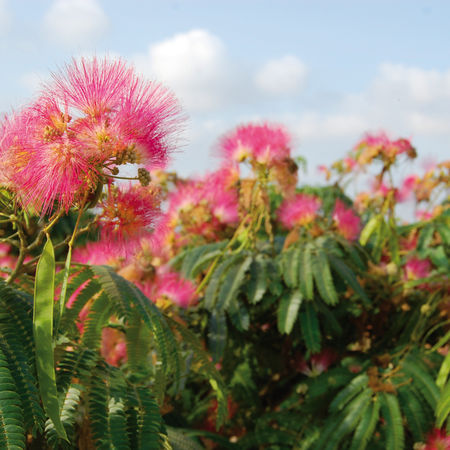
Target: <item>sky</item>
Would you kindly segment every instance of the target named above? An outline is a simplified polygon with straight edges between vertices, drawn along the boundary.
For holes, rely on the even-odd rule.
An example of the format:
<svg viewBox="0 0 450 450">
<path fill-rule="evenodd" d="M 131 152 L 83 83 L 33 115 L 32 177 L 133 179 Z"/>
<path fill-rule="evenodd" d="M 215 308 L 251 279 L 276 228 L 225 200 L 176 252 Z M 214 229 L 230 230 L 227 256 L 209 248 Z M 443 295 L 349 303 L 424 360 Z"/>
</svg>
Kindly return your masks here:
<svg viewBox="0 0 450 450">
<path fill-rule="evenodd" d="M 0 0 L 0 112 L 17 110 L 36 95 L 40 85 L 74 57 L 96 55 L 122 58 L 134 65 L 143 76 L 163 83 L 179 98 L 188 119 L 171 167 L 185 175 L 202 174 L 217 167 L 219 162 L 214 155 L 219 137 L 240 124 L 251 122 L 270 122 L 284 125 L 292 135 L 294 155 L 306 157 L 309 169 L 306 180 L 314 183 L 320 176 L 315 167 L 342 158 L 366 132 L 386 131 L 392 138 L 405 137 L 411 139 L 424 163 L 448 159 L 450 152 L 450 1 L 415 0 L 258 0 L 146 0 Z"/>
</svg>

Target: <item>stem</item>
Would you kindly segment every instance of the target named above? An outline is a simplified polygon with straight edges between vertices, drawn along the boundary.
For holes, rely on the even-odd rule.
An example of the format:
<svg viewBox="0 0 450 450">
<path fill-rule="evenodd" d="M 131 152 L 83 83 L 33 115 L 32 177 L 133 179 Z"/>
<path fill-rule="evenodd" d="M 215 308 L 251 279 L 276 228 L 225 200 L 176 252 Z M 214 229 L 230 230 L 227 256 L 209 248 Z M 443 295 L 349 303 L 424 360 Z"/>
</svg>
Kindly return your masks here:
<svg viewBox="0 0 450 450">
<path fill-rule="evenodd" d="M 127 177 L 115 175 L 103 174 L 107 177 L 115 179 L 132 180 L 139 180 L 139 178 L 135 177 Z"/>
<path fill-rule="evenodd" d="M 59 302 L 59 312 L 56 323 L 56 337 L 59 327 L 59 323 L 64 311 L 69 276 L 73 245 L 77 235 L 77 232 L 87 199 L 89 192 L 87 190 L 80 206 L 79 211 L 74 229 L 70 239 L 68 243 L 68 251 L 65 264 L 63 280 Z"/>
<path fill-rule="evenodd" d="M 50 231 L 56 223 L 62 216 L 63 215 L 63 211 L 59 211 L 50 218 L 50 222 L 49 223 L 46 227 L 41 230 L 36 238 L 26 249 L 27 252 L 30 252 L 38 247 L 41 243 L 44 236 L 45 234 L 47 237 Z"/>
<path fill-rule="evenodd" d="M 205 276 L 197 288 L 195 293 L 198 295 L 209 280 L 212 274 L 220 259 L 231 247 L 234 243 L 238 236 L 241 230 L 246 223 L 247 219 L 251 217 L 250 215 L 246 215 L 236 230 L 233 236 L 226 246 L 222 251 L 214 260 L 209 267 Z"/>
<path fill-rule="evenodd" d="M 19 251 L 19 255 L 14 269 L 9 276 L 6 281 L 7 284 L 11 284 L 16 278 L 19 274 L 22 269 L 22 265 L 24 260 L 27 253 L 26 238 L 20 223 L 17 223 L 17 233 L 19 237 L 20 244 Z"/>
</svg>

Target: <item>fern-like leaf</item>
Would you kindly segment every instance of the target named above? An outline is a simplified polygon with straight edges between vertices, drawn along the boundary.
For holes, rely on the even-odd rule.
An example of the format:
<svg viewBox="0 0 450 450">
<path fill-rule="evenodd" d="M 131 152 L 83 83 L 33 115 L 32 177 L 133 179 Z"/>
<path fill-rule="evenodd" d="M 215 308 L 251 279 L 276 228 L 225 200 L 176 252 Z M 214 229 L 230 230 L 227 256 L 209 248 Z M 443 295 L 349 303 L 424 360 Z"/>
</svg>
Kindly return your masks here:
<svg viewBox="0 0 450 450">
<path fill-rule="evenodd" d="M 280 333 L 290 334 L 297 318 L 299 309 L 303 299 L 303 297 L 300 290 L 293 290 L 288 294 L 283 296 L 280 301 L 277 313 L 277 319 L 278 329 Z"/>
<path fill-rule="evenodd" d="M 192 352 L 192 356 L 195 363 L 191 366 L 193 370 L 207 378 L 215 392 L 218 401 L 218 405 L 216 427 L 220 427 L 224 422 L 228 413 L 225 391 L 225 386 L 222 378 L 212 362 L 211 362 L 209 354 L 204 351 L 197 337 L 188 329 L 176 321 L 168 317 L 167 320 L 173 330 L 181 336 L 182 340 Z"/>
<path fill-rule="evenodd" d="M 73 384 L 66 393 L 60 410 L 60 418 L 70 442 L 75 442 L 75 425 L 79 411 L 78 409 L 83 388 L 81 385 Z M 47 420 L 45 428 L 48 443 L 49 443 L 52 448 L 73 448 L 73 445 L 68 444 L 67 442 L 60 439 L 51 420 Z"/>
<path fill-rule="evenodd" d="M 238 295 L 244 281 L 245 275 L 252 262 L 252 256 L 248 256 L 243 259 L 242 263 L 235 265 L 228 270 L 224 277 L 224 280 L 221 286 L 218 296 L 218 300 L 216 306 L 217 310 L 227 310 L 231 302 L 236 301 Z"/>
<path fill-rule="evenodd" d="M 25 433 L 21 403 L 14 380 L 8 366 L 8 362 L 6 357 L 0 347 L 0 448 L 7 450 L 25 449 Z"/>
<path fill-rule="evenodd" d="M 312 243 L 308 242 L 302 249 L 300 261 L 300 270 L 299 275 L 300 289 L 305 299 L 312 300 L 314 296 L 314 285 L 312 267 L 312 255 L 313 247 Z"/>
<path fill-rule="evenodd" d="M 401 409 L 407 421 L 409 428 L 414 439 L 417 442 L 424 440 L 426 434 L 432 424 L 429 414 L 429 408 L 427 408 L 427 404 L 422 401 L 421 396 L 419 398 L 415 395 L 414 390 L 409 388 L 409 385 L 398 389 L 398 396 Z"/>
<path fill-rule="evenodd" d="M 435 413 L 436 417 L 436 423 L 438 428 L 442 427 L 445 421 L 450 415 L 450 382 L 447 383 L 443 390 L 440 398 L 437 404 Z"/>
<path fill-rule="evenodd" d="M 250 279 L 248 284 L 247 295 L 248 301 L 252 304 L 256 304 L 261 301 L 268 287 L 268 264 L 266 259 L 261 255 L 257 255 L 253 260 L 249 270 L 250 275 Z"/>
<path fill-rule="evenodd" d="M 215 306 L 222 280 L 225 274 L 233 265 L 238 263 L 242 258 L 242 254 L 236 254 L 238 255 L 233 255 L 227 258 L 218 265 L 215 269 L 207 286 L 205 290 L 204 301 L 204 307 L 211 311 Z"/>
<path fill-rule="evenodd" d="M 360 422 L 356 428 L 351 445 L 350 450 L 365 450 L 376 428 L 378 421 L 379 421 L 380 405 L 376 397 L 374 400 L 365 411 L 361 418 Z"/>
<path fill-rule="evenodd" d="M 408 377 L 412 378 L 414 384 L 422 394 L 425 399 L 432 409 L 434 410 L 439 399 L 440 395 L 439 390 L 435 383 L 434 379 L 421 363 L 419 359 L 415 358 L 413 361 L 411 357 L 405 359 L 402 364 L 402 370 L 406 375 Z"/>
<path fill-rule="evenodd" d="M 222 312 L 217 310 L 213 310 L 209 322 L 208 343 L 208 347 L 211 353 L 214 362 L 217 363 L 221 358 L 225 349 L 227 337 L 227 324 L 225 314 Z"/>
<path fill-rule="evenodd" d="M 405 444 L 404 431 L 401 412 L 397 397 L 395 395 L 383 392 L 378 393 L 381 407 L 381 412 L 385 422 L 385 434 L 386 438 L 385 442 L 386 450 L 403 450 Z"/>
<path fill-rule="evenodd" d="M 316 255 L 312 259 L 312 269 L 315 282 L 320 295 L 325 302 L 330 305 L 334 305 L 338 303 L 338 297 L 335 289 L 333 280 L 329 264 L 328 259 L 323 249 L 319 248 L 318 247 Z"/>
<path fill-rule="evenodd" d="M 310 353 L 318 353 L 321 348 L 321 336 L 318 318 L 312 302 L 304 302 L 304 307 L 301 308 L 299 315 L 300 323 L 301 327 L 301 331 L 307 348 Z"/>
<path fill-rule="evenodd" d="M 343 409 L 349 401 L 357 395 L 362 390 L 367 386 L 369 379 L 368 375 L 366 373 L 362 373 L 353 378 L 353 380 L 342 390 L 339 393 L 330 404 L 330 412 L 337 412 Z"/>
</svg>

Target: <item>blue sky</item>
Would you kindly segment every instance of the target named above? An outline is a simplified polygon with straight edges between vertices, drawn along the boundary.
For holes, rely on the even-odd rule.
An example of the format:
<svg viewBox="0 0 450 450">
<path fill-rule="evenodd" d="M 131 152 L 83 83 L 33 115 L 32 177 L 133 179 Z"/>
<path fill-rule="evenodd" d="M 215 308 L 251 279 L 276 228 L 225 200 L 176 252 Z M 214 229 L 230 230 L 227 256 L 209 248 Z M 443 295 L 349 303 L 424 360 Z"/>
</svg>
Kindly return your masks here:
<svg viewBox="0 0 450 450">
<path fill-rule="evenodd" d="M 306 156 L 310 167 L 309 177 L 312 181 L 317 175 L 314 169 L 318 164 L 327 164 L 340 157 L 367 131 L 385 130 L 394 138 L 402 136 L 411 138 L 423 158 L 444 159 L 450 155 L 450 2 L 415 0 L 306 1 L 206 0 L 151 1 L 79 0 L 0 0 L 0 48 L 2 65 L 0 72 L 0 111 L 6 112 L 19 107 L 30 98 L 44 80 L 73 56 L 93 54 L 119 56 L 131 62 L 145 76 L 162 81 L 179 97 L 189 117 L 183 139 L 182 152 L 176 154 L 173 166 L 184 173 L 201 173 L 217 164 L 210 155 L 217 137 L 238 124 L 252 120 L 267 120 L 284 124 L 294 136 L 295 154 Z"/>
</svg>

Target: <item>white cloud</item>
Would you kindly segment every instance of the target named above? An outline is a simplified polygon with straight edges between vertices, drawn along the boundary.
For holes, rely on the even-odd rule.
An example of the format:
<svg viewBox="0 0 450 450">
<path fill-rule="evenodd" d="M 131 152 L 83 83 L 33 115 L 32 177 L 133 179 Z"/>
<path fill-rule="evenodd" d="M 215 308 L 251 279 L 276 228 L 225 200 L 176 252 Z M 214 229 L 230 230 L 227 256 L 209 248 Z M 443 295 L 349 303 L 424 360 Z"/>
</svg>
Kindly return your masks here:
<svg viewBox="0 0 450 450">
<path fill-rule="evenodd" d="M 255 76 L 255 82 L 258 88 L 264 92 L 275 95 L 283 95 L 288 94 L 293 95 L 299 93 L 303 88 L 305 84 L 307 73 L 306 67 L 297 57 L 290 55 L 282 57 L 283 58 L 268 61 Z"/>
<path fill-rule="evenodd" d="M 155 77 L 171 88 L 180 98 L 190 111 L 203 111 L 213 109 L 221 105 L 226 101 L 227 95 L 233 82 L 233 76 L 225 47 L 221 40 L 206 30 L 196 29 L 185 33 L 177 34 L 171 38 L 150 46 L 146 54 L 136 55 L 134 59 L 137 69 L 151 78 Z"/>
<path fill-rule="evenodd" d="M 379 73 L 374 84 L 374 90 L 388 94 L 392 93 L 402 97 L 407 97 L 412 101 L 422 104 L 429 103 L 443 98 L 450 99 L 450 69 L 444 72 L 440 72 L 436 70 L 426 70 L 413 67 L 409 67 L 399 64 L 384 63 L 379 66 Z"/>
<path fill-rule="evenodd" d="M 8 9 L 8 6 L 6 0 L 0 0 L 0 35 L 4 35 L 9 31 L 11 24 L 12 20 L 11 15 Z"/>
<path fill-rule="evenodd" d="M 55 43 L 70 47 L 84 46 L 89 45 L 100 37 L 107 31 L 109 23 L 107 16 L 96 0 L 55 0 L 45 16 L 44 21 L 44 30 L 48 38 Z"/>
<path fill-rule="evenodd" d="M 372 82 L 362 92 L 345 94 L 326 110 L 318 111 L 309 111 L 297 114 L 297 129 L 301 137 L 308 140 L 320 141 L 331 136 L 351 136 L 356 140 L 365 131 L 385 130 L 394 137 L 401 135 L 405 137 L 440 135 L 450 136 L 450 71 L 444 71 L 428 70 L 396 64 L 385 63 L 380 65 Z"/>
<path fill-rule="evenodd" d="M 343 137 L 361 134 L 367 129 L 368 123 L 364 118 L 354 114 L 345 112 L 329 115 L 312 112 L 308 112 L 300 115 L 297 123 L 293 123 L 297 133 L 301 138 L 315 138 L 327 136 L 327 138 L 339 137 Z"/>
</svg>

